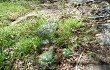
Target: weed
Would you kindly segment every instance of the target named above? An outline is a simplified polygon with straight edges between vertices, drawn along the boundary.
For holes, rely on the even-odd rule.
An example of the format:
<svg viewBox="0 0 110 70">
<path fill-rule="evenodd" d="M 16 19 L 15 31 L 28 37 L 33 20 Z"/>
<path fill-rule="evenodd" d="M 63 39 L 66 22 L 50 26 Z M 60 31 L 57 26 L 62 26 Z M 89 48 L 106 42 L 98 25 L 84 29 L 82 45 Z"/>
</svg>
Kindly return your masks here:
<svg viewBox="0 0 110 70">
<path fill-rule="evenodd" d="M 56 35 L 53 39 L 54 43 L 58 45 L 59 44 L 64 43 L 62 42 L 68 41 L 68 43 L 73 36 L 73 34 L 72 29 L 76 29 L 79 28 L 84 25 L 83 22 L 78 22 L 77 20 L 71 19 L 67 19 L 63 21 L 60 21 L 58 22 L 59 26 L 58 27 L 58 31 L 56 32 L 57 38 Z"/>
<path fill-rule="evenodd" d="M 24 39 L 17 43 L 15 47 L 17 47 L 16 53 L 17 51 L 22 53 L 25 54 L 33 53 L 34 51 L 38 51 L 39 49 L 40 39 L 37 37 L 33 37 L 35 38 L 30 38 Z"/>
</svg>

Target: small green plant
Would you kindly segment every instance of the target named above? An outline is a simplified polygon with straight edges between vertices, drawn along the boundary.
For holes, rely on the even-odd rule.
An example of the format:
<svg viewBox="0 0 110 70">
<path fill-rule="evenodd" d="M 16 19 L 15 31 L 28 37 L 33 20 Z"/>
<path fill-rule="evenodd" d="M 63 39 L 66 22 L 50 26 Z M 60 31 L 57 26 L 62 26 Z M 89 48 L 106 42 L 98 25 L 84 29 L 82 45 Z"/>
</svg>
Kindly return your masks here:
<svg viewBox="0 0 110 70">
<path fill-rule="evenodd" d="M 89 57 L 90 55 L 90 57 L 94 55 L 95 54 L 91 51 L 88 51 L 87 53 Z"/>
<path fill-rule="evenodd" d="M 40 43 L 42 46 L 48 44 L 49 44 L 49 40 L 47 39 L 43 40 L 41 40 Z"/>
<path fill-rule="evenodd" d="M 55 23 L 47 23 L 49 24 L 44 24 L 39 27 L 38 30 L 38 35 L 41 37 L 49 39 L 55 32 L 57 28 L 57 24 Z"/>
<path fill-rule="evenodd" d="M 63 56 L 65 57 L 69 57 L 73 54 L 72 50 L 68 49 L 69 48 L 64 48 L 62 51 Z"/>
<path fill-rule="evenodd" d="M 41 66 L 41 67 L 45 68 L 54 69 L 56 65 L 56 64 L 58 61 L 58 57 L 54 52 L 54 47 L 52 47 L 54 46 L 50 47 L 48 51 L 46 51 L 42 54 L 39 56 L 39 63 Z"/>
<path fill-rule="evenodd" d="M 84 25 L 84 23 L 80 21 L 78 21 L 74 19 L 69 18 L 63 21 L 61 21 L 59 25 L 61 25 L 61 28 L 79 28 Z"/>
<path fill-rule="evenodd" d="M 33 53 L 35 51 L 41 50 L 39 49 L 40 39 L 37 37 L 33 37 L 35 38 L 29 38 L 22 40 L 21 41 L 17 43 L 15 47 L 17 47 L 16 53 L 17 51 L 22 53 L 25 54 Z"/>
</svg>

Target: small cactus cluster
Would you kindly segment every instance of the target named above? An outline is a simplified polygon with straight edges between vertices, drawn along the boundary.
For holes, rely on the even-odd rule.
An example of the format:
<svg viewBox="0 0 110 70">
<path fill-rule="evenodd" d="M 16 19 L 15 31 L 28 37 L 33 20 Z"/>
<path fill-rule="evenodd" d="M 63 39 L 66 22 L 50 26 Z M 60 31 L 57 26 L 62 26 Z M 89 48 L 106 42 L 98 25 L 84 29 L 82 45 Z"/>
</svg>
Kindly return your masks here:
<svg viewBox="0 0 110 70">
<path fill-rule="evenodd" d="M 57 54 L 54 53 L 54 48 L 52 47 L 50 47 L 48 51 L 46 51 L 39 56 L 39 63 L 42 67 L 43 65 L 43 69 L 44 68 L 54 69 L 56 65 L 57 61 L 58 63 L 58 58 Z"/>
<path fill-rule="evenodd" d="M 55 23 L 51 23 L 49 24 L 45 24 L 41 25 L 38 29 L 38 33 L 37 31 L 39 37 L 48 38 L 50 38 L 55 32 L 57 28 L 57 24 Z"/>
<path fill-rule="evenodd" d="M 63 56 L 65 57 L 69 57 L 74 53 L 70 50 L 72 49 L 64 48 L 62 51 Z"/>
</svg>

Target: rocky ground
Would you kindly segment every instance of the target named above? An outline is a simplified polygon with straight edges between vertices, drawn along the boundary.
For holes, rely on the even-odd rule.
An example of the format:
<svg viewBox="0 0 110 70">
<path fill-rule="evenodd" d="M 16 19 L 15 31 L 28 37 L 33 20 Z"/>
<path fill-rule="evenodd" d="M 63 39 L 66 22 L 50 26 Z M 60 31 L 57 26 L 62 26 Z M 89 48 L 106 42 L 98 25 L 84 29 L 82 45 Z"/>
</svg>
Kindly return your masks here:
<svg viewBox="0 0 110 70">
<path fill-rule="evenodd" d="M 71 18 L 84 21 L 86 26 L 89 27 L 93 28 L 90 32 L 91 35 L 92 30 L 97 32 L 93 37 L 95 41 L 89 42 L 82 44 L 74 49 L 74 54 L 69 58 L 62 57 L 62 54 L 60 53 L 62 50 L 62 48 L 57 48 L 57 54 L 59 55 L 60 61 L 55 70 L 110 70 L 110 66 L 108 66 L 110 63 L 110 29 L 110 5 L 109 3 L 105 1 L 93 3 L 94 2 L 89 2 L 82 4 L 78 3 L 80 2 L 75 2 L 69 1 L 69 3 L 65 3 L 64 8 L 60 8 L 61 5 L 58 3 L 46 4 L 34 5 L 34 10 L 29 12 L 22 16 L 18 18 L 10 24 L 13 26 L 19 24 L 19 22 L 20 22 L 27 18 L 36 16 L 39 17 L 39 16 L 46 17 L 48 21 L 54 21 L 54 22 L 61 19 L 65 19 L 69 17 L 71 17 Z M 22 61 L 18 59 L 14 63 L 14 69 L 19 70 L 24 70 L 24 69 Z M 42 70 L 42 68 L 41 67 L 37 65 L 38 66 L 32 66 L 32 63 L 30 62 L 31 63 L 27 63 L 27 69 L 25 70 Z M 28 58 L 28 56 L 27 56 L 24 58 Z M 45 68 L 44 70 L 46 70 Z"/>
</svg>

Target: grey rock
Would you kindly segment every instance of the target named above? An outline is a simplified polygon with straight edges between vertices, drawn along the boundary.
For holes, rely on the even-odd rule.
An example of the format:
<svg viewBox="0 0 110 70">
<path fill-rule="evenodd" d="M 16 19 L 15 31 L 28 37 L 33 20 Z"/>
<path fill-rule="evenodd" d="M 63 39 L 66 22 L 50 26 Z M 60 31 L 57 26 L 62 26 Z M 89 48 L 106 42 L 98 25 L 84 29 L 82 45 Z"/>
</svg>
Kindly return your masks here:
<svg viewBox="0 0 110 70">
<path fill-rule="evenodd" d="M 74 2 L 79 3 L 83 2 L 83 0 L 68 0 L 69 3 L 76 3 Z"/>
<path fill-rule="evenodd" d="M 94 0 L 68 0 L 68 3 L 73 4 L 78 4 L 76 5 L 82 4 L 80 5 L 90 4 L 94 2 Z"/>
<path fill-rule="evenodd" d="M 59 0 L 38 0 L 42 3 L 47 3 L 45 2 L 52 3 L 57 2 Z"/>
<path fill-rule="evenodd" d="M 110 0 L 101 0 L 104 1 L 108 1 L 106 2 L 110 3 Z"/>
<path fill-rule="evenodd" d="M 110 33 L 106 33 L 104 36 L 103 41 L 103 45 L 106 46 L 110 46 Z"/>
<path fill-rule="evenodd" d="M 72 2 L 76 3 L 80 3 L 89 2 L 94 2 L 95 3 L 105 1 L 109 3 L 110 3 L 110 0 L 66 0 L 70 3 L 74 3 Z"/>
<path fill-rule="evenodd" d="M 110 8 L 109 4 L 103 2 L 102 4 L 101 2 L 101 5 L 99 9 L 95 10 L 91 10 L 91 15 L 95 16 L 93 17 L 101 18 L 106 19 L 104 18 L 110 17 Z"/>
<path fill-rule="evenodd" d="M 105 34 L 110 33 L 110 23 L 106 24 L 101 24 L 99 28 L 103 34 Z"/>
<path fill-rule="evenodd" d="M 83 3 L 85 1 L 81 0 L 68 0 L 69 5 L 70 4 L 74 4 L 78 5 Z"/>
<path fill-rule="evenodd" d="M 105 46 L 110 46 L 110 24 L 109 23 L 107 24 L 101 24 L 100 28 L 102 35 L 103 33 L 102 44 Z"/>
<path fill-rule="evenodd" d="M 95 64 L 87 64 L 89 65 L 85 65 L 85 70 L 110 70 L 110 66 L 109 65 L 105 65 Z"/>
</svg>

